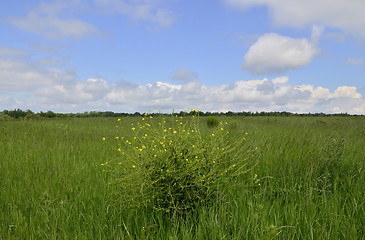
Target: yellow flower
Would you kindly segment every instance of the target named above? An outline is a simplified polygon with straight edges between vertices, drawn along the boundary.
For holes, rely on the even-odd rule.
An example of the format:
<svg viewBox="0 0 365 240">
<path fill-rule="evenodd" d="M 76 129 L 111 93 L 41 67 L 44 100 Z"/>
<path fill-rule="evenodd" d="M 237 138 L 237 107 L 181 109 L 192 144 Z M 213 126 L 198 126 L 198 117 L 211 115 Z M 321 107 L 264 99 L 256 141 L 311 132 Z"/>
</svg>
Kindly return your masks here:
<svg viewBox="0 0 365 240">
<path fill-rule="evenodd" d="M 178 132 L 176 131 L 172 132 L 175 134 Z"/>
<path fill-rule="evenodd" d="M 135 128 L 134 127 L 131 128 L 134 132 Z"/>
<path fill-rule="evenodd" d="M 213 134 L 212 132 L 211 136 L 215 136 L 214 132 Z"/>
<path fill-rule="evenodd" d="M 193 111 L 194 109 L 195 108 L 190 108 L 190 111 Z"/>
<path fill-rule="evenodd" d="M 104 141 L 107 139 L 104 137 L 101 139 Z"/>
<path fill-rule="evenodd" d="M 135 168 L 137 166 L 134 165 L 131 167 Z"/>
<path fill-rule="evenodd" d="M 118 120 L 119 121 L 121 121 L 120 117 Z"/>
<path fill-rule="evenodd" d="M 120 137 L 116 137 L 116 140 L 120 139 L 118 138 Z"/>
</svg>

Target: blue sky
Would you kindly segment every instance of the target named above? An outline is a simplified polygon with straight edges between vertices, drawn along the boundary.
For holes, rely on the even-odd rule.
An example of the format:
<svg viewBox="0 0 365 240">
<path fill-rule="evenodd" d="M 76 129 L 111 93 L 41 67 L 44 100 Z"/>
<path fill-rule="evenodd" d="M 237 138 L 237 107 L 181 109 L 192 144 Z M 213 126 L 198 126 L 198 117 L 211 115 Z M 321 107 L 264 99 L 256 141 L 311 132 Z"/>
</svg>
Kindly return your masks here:
<svg viewBox="0 0 365 240">
<path fill-rule="evenodd" d="M 36 111 L 74 112 L 111 110 L 116 112 L 155 111 L 159 108 L 166 112 L 193 108 L 205 111 L 273 111 L 347 113 L 365 114 L 365 20 L 363 16 L 365 2 L 361 0 L 214 0 L 210 1 L 182 0 L 53 0 L 45 1 L 3 0 L 0 4 L 0 110 L 18 108 Z"/>
</svg>

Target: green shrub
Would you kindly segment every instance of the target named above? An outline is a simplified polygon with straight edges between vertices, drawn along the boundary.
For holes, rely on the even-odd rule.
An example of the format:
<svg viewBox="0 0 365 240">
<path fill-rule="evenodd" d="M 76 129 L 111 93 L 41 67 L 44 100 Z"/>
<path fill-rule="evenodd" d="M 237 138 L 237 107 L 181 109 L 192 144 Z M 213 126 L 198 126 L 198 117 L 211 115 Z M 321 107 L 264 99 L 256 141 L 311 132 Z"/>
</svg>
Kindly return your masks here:
<svg viewBox="0 0 365 240">
<path fill-rule="evenodd" d="M 219 127 L 204 138 L 199 128 L 197 115 L 181 117 L 176 116 L 168 117 L 154 117 L 146 114 L 141 121 L 128 127 L 130 134 L 116 138 L 120 155 L 116 160 L 101 164 L 107 167 L 106 171 L 111 175 L 111 184 L 115 187 L 122 208 L 136 208 L 145 207 L 160 211 L 178 213 L 183 213 L 194 208 L 200 204 L 211 204 L 221 187 L 225 184 L 249 171 L 252 166 L 254 151 L 245 145 L 245 132 L 238 141 L 233 142 L 229 141 L 228 132 L 225 128 L 227 123 L 220 122 Z"/>
<path fill-rule="evenodd" d="M 208 128 L 209 127 L 214 127 L 218 126 L 219 122 L 220 121 L 216 118 L 212 116 L 209 116 L 206 120 Z"/>
</svg>

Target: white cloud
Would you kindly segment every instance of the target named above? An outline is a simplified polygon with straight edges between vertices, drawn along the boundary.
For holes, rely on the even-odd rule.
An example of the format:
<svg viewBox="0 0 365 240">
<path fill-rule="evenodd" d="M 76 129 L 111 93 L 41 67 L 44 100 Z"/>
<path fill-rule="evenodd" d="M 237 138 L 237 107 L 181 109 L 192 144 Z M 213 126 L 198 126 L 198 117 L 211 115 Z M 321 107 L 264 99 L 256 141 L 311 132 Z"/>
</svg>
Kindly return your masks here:
<svg viewBox="0 0 365 240">
<path fill-rule="evenodd" d="M 59 84 L 38 89 L 34 91 L 34 96 L 39 98 L 33 107 L 38 110 L 40 105 L 47 109 L 57 109 L 64 112 L 80 112 L 94 110 L 111 110 L 119 112 L 143 112 L 147 110 L 160 108 L 166 112 L 171 112 L 173 107 L 177 112 L 192 107 L 205 111 L 279 111 L 302 112 L 319 112 L 334 113 L 345 112 L 355 114 L 365 114 L 365 100 L 354 86 L 341 86 L 332 92 L 326 88 L 309 85 L 293 85 L 288 82 L 288 77 L 281 77 L 270 80 L 265 78 L 261 80 L 239 81 L 228 85 L 210 86 L 204 85 L 196 81 L 176 84 L 157 82 L 141 85 L 126 82 L 114 83 L 109 83 L 102 79 L 90 79 L 83 81 L 76 81 L 65 84 Z"/>
<path fill-rule="evenodd" d="M 314 26 L 312 32 L 312 38 L 309 40 L 304 38 L 300 39 L 296 39 L 272 33 L 263 35 L 250 47 L 244 58 L 243 70 L 247 70 L 252 73 L 257 75 L 274 74 L 281 74 L 289 70 L 299 68 L 309 64 L 314 56 L 319 52 L 318 43 L 319 37 L 322 30 L 320 27 Z"/>
<path fill-rule="evenodd" d="M 45 86 L 52 85 L 58 82 L 68 82 L 74 78 L 74 74 L 71 69 L 64 71 L 56 69 L 48 69 L 38 68 L 38 66 L 24 62 L 15 60 L 3 59 L 0 58 L 0 90 L 4 91 L 5 90 L 15 91 L 24 90 L 30 90 L 36 88 L 40 86 Z"/>
<path fill-rule="evenodd" d="M 164 8 L 160 8 L 156 7 L 156 1 L 136 1 L 114 0 L 94 0 L 95 4 L 99 7 L 99 9 L 107 13 L 111 13 L 122 14 L 127 16 L 135 21 L 146 20 L 155 23 L 160 27 L 167 27 L 171 26 L 174 22 L 176 18 L 172 11 L 168 9 Z"/>
<path fill-rule="evenodd" d="M 197 80 L 197 75 L 185 67 L 181 67 L 181 68 L 175 71 L 172 77 L 172 81 L 173 80 L 184 82 L 188 82 Z"/>
<path fill-rule="evenodd" d="M 364 59 L 358 58 L 349 58 L 346 60 L 346 64 L 350 65 L 361 66 L 359 65 L 364 65 L 365 62 Z"/>
<path fill-rule="evenodd" d="M 3 54 L 0 58 L 0 106 L 4 109 L 11 109 L 15 108 L 28 109 L 35 111 L 43 111 L 50 110 L 62 112 L 80 112 L 93 110 L 123 112 L 133 112 L 138 111 L 143 112 L 147 110 L 160 108 L 166 112 L 171 112 L 174 107 L 177 112 L 192 107 L 205 111 L 280 111 L 303 112 L 325 112 L 330 113 L 341 112 L 365 114 L 365 101 L 358 89 L 352 86 L 340 86 L 334 92 L 326 88 L 309 85 L 292 85 L 287 77 L 279 77 L 271 80 L 266 78 L 257 80 L 239 81 L 232 84 L 226 84 L 215 86 L 209 86 L 202 84 L 196 79 L 192 81 L 181 81 L 178 85 L 166 82 L 155 82 L 139 85 L 125 81 L 111 83 L 99 78 L 92 78 L 85 80 L 78 80 L 72 68 L 62 70 L 50 67 L 42 66 L 23 60 L 24 56 L 28 56 L 27 52 L 18 49 L 2 47 L 11 55 Z M 190 79 L 191 75 L 195 77 L 188 69 L 182 68 L 177 71 L 175 75 L 180 76 L 182 80 Z"/>
<path fill-rule="evenodd" d="M 50 15 L 46 16 L 40 16 L 42 15 L 31 11 L 26 17 L 14 17 L 8 18 L 9 22 L 22 30 L 34 33 L 43 35 L 48 38 L 53 39 L 78 39 L 87 36 L 101 36 L 103 33 L 91 24 L 85 22 L 75 18 L 63 19 L 59 17 Z"/>
<path fill-rule="evenodd" d="M 67 59 L 59 60 L 48 57 L 48 60 L 53 60 L 44 65 L 44 58 L 36 60 L 32 59 L 32 55 L 30 51 L 23 50 L 23 49 L 0 46 L 0 91 L 9 91 L 13 92 L 22 91 L 31 91 L 38 88 L 60 84 L 67 84 L 75 81 L 76 75 L 73 68 L 66 66 Z M 61 66 L 65 68 L 56 68 L 53 66 Z"/>
<path fill-rule="evenodd" d="M 85 9 L 96 14 L 122 14 L 135 21 L 142 21 L 151 22 L 155 24 L 157 29 L 171 26 L 174 22 L 176 18 L 174 14 L 169 9 L 156 7 L 157 2 L 145 0 L 137 1 L 111 0 L 94 0 L 94 5 L 86 1 L 58 0 L 47 2 L 42 2 L 35 8 L 28 12 L 27 16 L 21 17 L 8 17 L 6 21 L 22 30 L 33 33 L 42 35 L 50 39 L 78 39 L 90 36 L 101 36 L 106 35 L 92 24 L 73 16 L 81 12 L 85 12 Z"/>
<path fill-rule="evenodd" d="M 29 54 L 28 53 L 27 51 L 20 49 L 11 47 L 1 46 L 0 47 L 0 58 L 9 58 L 9 57 L 14 59 L 15 58 L 27 58 Z"/>
<path fill-rule="evenodd" d="M 64 103 L 68 104 L 70 103 L 74 104 L 78 104 L 86 102 L 93 102 L 102 99 L 110 90 L 111 85 L 102 79 L 91 79 L 93 78 L 82 81 L 78 81 L 71 84 L 64 85 L 60 84 L 44 87 L 36 90 L 34 95 L 41 97 L 41 102 L 46 103 Z"/>
<path fill-rule="evenodd" d="M 364 16 L 365 8 L 365 1 L 361 0 L 305 0 L 307 1 L 299 0 L 225 0 L 225 2 L 231 6 L 247 9 L 251 7 L 260 5 L 263 6 L 267 6 L 276 25 L 285 26 L 301 27 L 306 25 L 319 24 L 341 29 L 346 32 L 364 38 L 365 36 L 365 20 Z"/>
</svg>

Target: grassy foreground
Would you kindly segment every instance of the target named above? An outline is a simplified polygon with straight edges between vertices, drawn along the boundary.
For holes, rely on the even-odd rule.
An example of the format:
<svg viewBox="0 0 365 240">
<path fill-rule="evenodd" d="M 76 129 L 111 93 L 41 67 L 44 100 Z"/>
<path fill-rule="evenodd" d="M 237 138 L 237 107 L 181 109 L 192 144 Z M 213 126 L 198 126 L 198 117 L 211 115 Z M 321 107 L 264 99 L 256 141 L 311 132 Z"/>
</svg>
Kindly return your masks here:
<svg viewBox="0 0 365 240">
<path fill-rule="evenodd" d="M 232 142 L 238 140 L 244 132 L 248 132 L 247 143 L 257 147 L 260 154 L 259 162 L 250 174 L 252 180 L 243 186 L 226 186 L 225 195 L 220 196 L 213 206 L 202 206 L 182 218 L 167 218 L 163 213 L 144 210 L 135 211 L 121 210 L 109 184 L 109 175 L 103 171 L 102 163 L 120 157 L 114 138 L 123 134 L 118 126 L 117 118 L 106 118 L 0 121 L 0 239 L 7 239 L 365 239 L 365 176 L 364 172 L 365 158 L 365 117 L 222 117 L 218 119 L 229 122 Z M 140 119 L 131 117 L 121 119 L 128 126 Z M 202 117 L 202 131 L 210 131 Z"/>
</svg>

